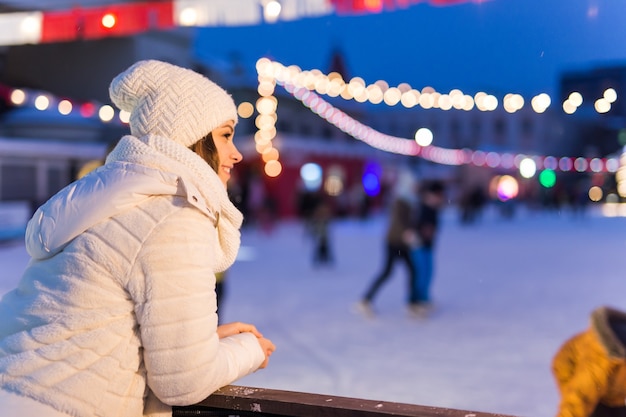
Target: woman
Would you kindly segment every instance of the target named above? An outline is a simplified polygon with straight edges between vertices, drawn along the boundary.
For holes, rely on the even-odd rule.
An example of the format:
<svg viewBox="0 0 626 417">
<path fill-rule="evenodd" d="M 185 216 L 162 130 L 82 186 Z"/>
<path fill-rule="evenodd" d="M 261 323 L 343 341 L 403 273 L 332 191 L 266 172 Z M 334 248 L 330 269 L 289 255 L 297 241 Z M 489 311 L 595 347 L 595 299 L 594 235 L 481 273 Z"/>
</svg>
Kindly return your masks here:
<svg viewBox="0 0 626 417">
<path fill-rule="evenodd" d="M 158 61 L 140 61 L 113 79 L 109 89 L 112 101 L 121 109 L 130 112 L 130 135 L 124 136 L 108 156 L 105 165 L 66 187 L 37 210 L 27 227 L 26 243 L 31 259 L 16 290 L 7 293 L 0 303 L 0 402 L 3 416 L 116 416 L 171 415 L 171 406 L 195 404 L 226 384 L 266 366 L 275 346 L 250 324 L 234 323 L 218 326 L 214 275 L 232 265 L 239 247 L 242 215 L 227 198 L 226 185 L 232 168 L 243 158 L 232 141 L 237 118 L 236 107 L 231 97 L 217 85 L 193 71 Z"/>
</svg>

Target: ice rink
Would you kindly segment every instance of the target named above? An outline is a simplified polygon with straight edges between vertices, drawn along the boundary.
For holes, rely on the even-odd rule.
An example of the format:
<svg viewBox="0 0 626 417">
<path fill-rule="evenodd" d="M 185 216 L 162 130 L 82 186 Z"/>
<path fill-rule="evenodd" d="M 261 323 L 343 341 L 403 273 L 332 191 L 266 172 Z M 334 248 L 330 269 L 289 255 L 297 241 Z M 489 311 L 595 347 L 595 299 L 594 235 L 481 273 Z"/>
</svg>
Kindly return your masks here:
<svg viewBox="0 0 626 417">
<path fill-rule="evenodd" d="M 500 413 L 526 417 L 549 417 L 555 414 L 559 396 L 550 370 L 551 358 L 565 339 L 587 327 L 591 310 L 603 304 L 626 310 L 626 218 L 605 218 L 595 212 L 576 219 L 569 213 L 519 213 L 510 221 L 492 213 L 473 225 L 461 225 L 453 212 L 446 212 L 436 250 L 436 274 L 433 286 L 435 309 L 427 320 L 410 317 L 405 307 L 406 271 L 398 263 L 388 284 L 379 292 L 374 304 L 378 314 L 373 320 L 353 312 L 353 306 L 382 266 L 383 235 L 386 223 L 384 212 L 365 221 L 350 219 L 332 223 L 332 247 L 336 261 L 332 267 L 312 267 L 312 248 L 301 224 L 295 221 L 277 223 L 270 232 L 251 227 L 243 229 L 241 256 L 228 273 L 222 313 L 223 321 L 250 321 L 277 344 L 277 349 L 268 367 L 236 383 L 243 385 Z M 0 292 L 13 288 L 28 259 L 22 243 L 0 245 Z"/>
</svg>

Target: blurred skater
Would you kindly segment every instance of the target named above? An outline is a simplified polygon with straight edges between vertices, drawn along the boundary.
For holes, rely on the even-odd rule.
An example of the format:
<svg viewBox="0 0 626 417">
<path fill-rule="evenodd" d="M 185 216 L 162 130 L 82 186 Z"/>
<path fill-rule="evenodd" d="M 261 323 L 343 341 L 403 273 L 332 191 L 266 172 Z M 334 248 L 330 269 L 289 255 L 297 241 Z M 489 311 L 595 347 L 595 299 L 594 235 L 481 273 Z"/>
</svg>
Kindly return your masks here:
<svg viewBox="0 0 626 417">
<path fill-rule="evenodd" d="M 391 207 L 389 223 L 385 238 L 384 252 L 384 264 L 381 272 L 375 277 L 362 299 L 356 306 L 359 312 L 371 317 L 374 313 L 371 305 L 381 286 L 390 278 L 393 268 L 398 260 L 404 263 L 408 277 L 407 290 L 407 302 L 409 307 L 416 303 L 414 286 L 417 281 L 417 271 L 413 264 L 410 254 L 409 242 L 407 237 L 411 232 L 411 216 L 417 202 L 416 193 L 417 181 L 411 173 L 403 172 L 399 178 L 395 190 L 394 200 Z"/>
<path fill-rule="evenodd" d="M 470 224 L 474 223 L 480 219 L 481 213 L 486 203 L 487 199 L 480 185 L 474 185 L 470 189 L 465 191 L 460 200 L 461 217 L 460 219 L 462 224 Z"/>
<path fill-rule="evenodd" d="M 309 225 L 309 229 L 313 242 L 314 247 L 313 254 L 313 266 L 331 265 L 334 260 L 332 253 L 330 241 L 330 224 L 332 217 L 331 209 L 327 203 L 322 201 L 317 206 L 312 213 Z"/>
<path fill-rule="evenodd" d="M 411 312 L 422 317 L 429 313 L 432 307 L 431 294 L 431 288 L 434 271 L 434 244 L 438 233 L 440 221 L 440 211 L 445 202 L 445 187 L 441 181 L 432 181 L 423 186 L 420 195 L 420 201 L 415 218 L 415 231 L 417 236 L 414 247 L 411 252 L 412 261 L 417 271 L 418 280 L 412 288 L 417 292 L 411 297 L 414 301 L 411 306 Z"/>
</svg>

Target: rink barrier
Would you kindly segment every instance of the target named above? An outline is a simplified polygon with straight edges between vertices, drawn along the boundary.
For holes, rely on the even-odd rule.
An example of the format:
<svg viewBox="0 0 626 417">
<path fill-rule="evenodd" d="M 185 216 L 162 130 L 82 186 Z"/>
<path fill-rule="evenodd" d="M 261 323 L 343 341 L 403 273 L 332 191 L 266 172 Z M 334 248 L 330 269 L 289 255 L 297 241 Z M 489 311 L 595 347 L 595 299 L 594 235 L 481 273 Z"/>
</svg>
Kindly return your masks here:
<svg viewBox="0 0 626 417">
<path fill-rule="evenodd" d="M 386 416 L 407 417 L 514 417 L 506 415 L 472 411 L 424 406 L 393 402 L 367 400 L 355 398 L 315 394 L 299 392 L 229 385 L 217 391 L 207 398 L 196 405 L 173 408 L 173 417 L 193 416 L 206 417 L 210 416 L 231 417 L 318 417 L 382 417 Z"/>
</svg>

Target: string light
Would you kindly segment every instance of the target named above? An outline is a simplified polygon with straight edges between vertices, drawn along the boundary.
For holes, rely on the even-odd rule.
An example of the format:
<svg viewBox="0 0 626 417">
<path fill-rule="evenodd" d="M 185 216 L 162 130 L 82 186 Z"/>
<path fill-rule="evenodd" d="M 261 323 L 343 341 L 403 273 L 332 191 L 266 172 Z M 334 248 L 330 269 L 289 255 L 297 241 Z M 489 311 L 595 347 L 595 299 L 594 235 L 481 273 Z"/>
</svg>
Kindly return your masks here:
<svg viewBox="0 0 626 417">
<path fill-rule="evenodd" d="M 285 67 L 282 63 L 263 58 L 256 62 L 259 75 L 259 95 L 266 96 L 273 94 L 275 82 L 292 85 L 298 88 L 305 88 L 323 96 L 340 97 L 346 100 L 354 100 L 360 103 L 383 104 L 390 106 L 402 105 L 407 108 L 419 106 L 424 109 L 457 110 L 469 111 L 475 108 L 484 112 L 495 111 L 500 105 L 500 101 L 495 95 L 480 91 L 472 96 L 463 92 L 459 89 L 454 89 L 447 93 L 437 91 L 428 85 L 420 91 L 403 82 L 396 87 L 390 87 L 386 81 L 380 80 L 368 85 L 363 78 L 356 76 L 346 82 L 339 73 L 323 74 L 319 69 L 303 70 L 296 66 Z M 507 113 L 514 113 L 524 108 L 528 101 L 536 114 L 544 113 L 553 102 L 547 93 L 540 93 L 528 100 L 518 93 L 508 93 L 503 97 L 502 106 Z M 603 96 L 596 101 L 596 109 L 600 114 L 610 110 L 610 104 L 618 98 L 614 89 L 610 88 L 605 91 Z M 582 103 L 583 99 L 581 93 L 573 92 L 563 104 L 564 113 L 572 114 Z"/>
<path fill-rule="evenodd" d="M 21 107 L 31 106 L 40 111 L 57 111 L 59 115 L 68 116 L 77 108 L 80 116 L 87 118 L 98 117 L 101 121 L 106 123 L 113 122 L 116 118 L 117 113 L 117 123 L 127 124 L 129 120 L 129 116 L 128 112 L 120 111 L 116 111 L 111 105 L 94 102 L 73 102 L 66 98 L 59 98 L 46 92 L 26 90 L 17 88 L 13 89 L 9 88 L 9 92 L 7 96 L 9 103 L 14 106 Z"/>
<path fill-rule="evenodd" d="M 422 146 L 423 147 L 431 145 L 431 144 L 433 140 L 433 132 L 426 128 L 421 128 L 416 131 L 415 135 L 415 139 L 418 145 Z"/>
<path fill-rule="evenodd" d="M 112 106 L 108 105 L 101 106 L 98 112 L 99 118 L 104 122 L 110 122 L 115 116 L 115 111 Z"/>
<path fill-rule="evenodd" d="M 64 115 L 68 115 L 72 112 L 73 106 L 72 104 L 69 100 L 65 99 L 60 101 L 57 107 L 58 110 L 60 114 Z"/>
<path fill-rule="evenodd" d="M 519 169 L 523 176 L 532 177 L 539 170 L 590 172 L 616 172 L 620 163 L 614 158 L 597 158 L 514 155 L 509 153 L 486 152 L 478 150 L 441 148 L 428 143 L 431 139 L 425 130 L 417 130 L 414 140 L 387 135 L 359 122 L 333 106 L 318 95 L 340 96 L 347 100 L 367 101 L 361 97 L 366 94 L 371 104 L 384 102 L 388 105 L 397 105 L 405 94 L 412 94 L 412 99 L 405 99 L 409 106 L 418 104 L 425 108 L 471 110 L 473 106 L 482 111 L 492 111 L 497 108 L 498 100 L 495 96 L 482 92 L 477 93 L 473 98 L 456 89 L 447 94 L 438 93 L 431 87 L 424 87 L 420 93 L 405 82 L 394 89 L 382 80 L 368 86 L 362 78 L 354 77 L 346 84 L 337 73 L 325 76 L 318 70 L 304 71 L 294 66 L 288 67 L 266 58 L 257 60 L 256 68 L 259 75 L 259 92 L 262 97 L 257 102 L 257 110 L 262 113 L 264 100 L 274 98 L 275 85 L 279 85 L 319 116 L 356 139 L 364 142 L 375 148 L 394 153 L 420 157 L 439 164 L 456 165 L 470 164 L 492 168 Z M 505 111 L 512 113 L 522 108 L 525 100 L 518 94 L 507 94 L 504 99 Z M 537 113 L 542 113 L 550 106 L 551 100 L 547 94 L 541 93 L 531 99 L 531 105 Z M 259 145 L 265 126 L 255 134 L 258 152 L 264 155 L 268 147 Z M 582 105 L 582 96 L 573 92 L 568 99 L 575 107 Z M 340 86 L 338 95 L 330 95 L 325 83 L 333 83 Z M 608 89 L 600 100 L 610 104 L 607 99 L 616 100 L 616 93 Z M 267 111 L 275 116 L 275 106 Z M 385 102 L 385 94 L 389 91 L 389 95 Z"/>
<path fill-rule="evenodd" d="M 425 108 L 453 109 L 468 111 L 475 107 L 484 111 L 491 111 L 497 107 L 497 97 L 484 93 L 478 93 L 473 97 L 457 89 L 445 94 L 438 93 L 431 87 L 424 87 L 420 92 L 406 83 L 391 88 L 383 79 L 367 86 L 363 79 L 356 77 L 346 84 L 338 73 L 325 74 L 318 70 L 303 71 L 296 66 L 287 67 L 263 57 L 256 64 L 259 84 L 257 89 L 260 96 L 255 105 L 258 115 L 255 120 L 258 130 L 254 136 L 257 152 L 262 155 L 266 165 L 266 174 L 279 175 L 282 170 L 278 149 L 271 144 L 277 133 L 276 129 L 278 100 L 274 95 L 275 86 L 279 85 L 319 116 L 348 134 L 378 149 L 399 154 L 418 156 L 436 163 L 451 165 L 471 164 L 506 169 L 519 168 L 520 162 L 525 156 L 491 152 L 487 154 L 479 150 L 441 148 L 427 143 L 428 136 L 417 135 L 414 139 L 401 138 L 383 134 L 357 121 L 321 98 L 319 94 L 335 97 L 340 96 L 348 100 L 367 95 L 367 100 L 374 104 L 401 105 L 408 108 L 419 105 Z M 55 106 L 59 114 L 68 115 L 78 108 L 81 115 L 87 118 L 98 116 L 102 122 L 129 123 L 129 113 L 122 111 L 117 112 L 112 106 L 91 102 L 76 104 L 67 99 L 59 99 L 47 93 L 8 88 L 7 100 L 14 106 L 31 105 L 41 111 L 51 111 Z M 537 164 L 537 170 L 548 169 L 566 172 L 616 172 L 620 165 L 618 159 L 571 157 L 537 156 L 532 158 Z M 594 103 L 599 112 L 606 112 L 617 99 L 617 92 L 609 87 Z M 510 94 L 504 97 L 504 105 L 509 113 L 522 108 L 524 100 L 520 95 Z M 534 110 L 541 114 L 550 104 L 550 97 L 543 92 L 530 100 Z M 577 108 L 584 102 L 581 94 L 573 91 L 566 101 Z M 240 116 L 245 118 L 253 115 L 252 103 L 242 103 L 239 108 Z"/>
<path fill-rule="evenodd" d="M 50 104 L 50 99 L 45 95 L 41 94 L 36 97 L 34 103 L 35 108 L 41 111 L 48 109 L 48 108 Z"/>
<path fill-rule="evenodd" d="M 10 94 L 10 99 L 11 103 L 15 105 L 20 106 L 25 103 L 26 99 L 26 95 L 24 91 L 20 89 L 14 89 Z"/>
</svg>

